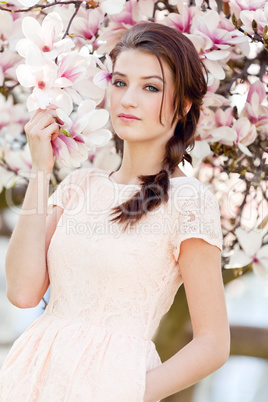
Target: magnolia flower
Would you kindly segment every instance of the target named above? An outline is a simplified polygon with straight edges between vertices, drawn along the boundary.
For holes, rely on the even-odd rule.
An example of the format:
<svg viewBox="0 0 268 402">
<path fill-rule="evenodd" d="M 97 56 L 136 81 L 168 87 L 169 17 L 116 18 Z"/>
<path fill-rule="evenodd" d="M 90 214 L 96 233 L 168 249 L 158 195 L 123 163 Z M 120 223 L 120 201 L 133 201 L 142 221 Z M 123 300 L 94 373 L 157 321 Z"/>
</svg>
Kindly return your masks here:
<svg viewBox="0 0 268 402">
<path fill-rule="evenodd" d="M 8 13 L 0 10 L 0 45 L 2 46 L 6 46 L 8 42 L 8 38 L 11 33 L 12 33 L 13 25 L 13 19 L 11 15 L 11 14 Z"/>
<path fill-rule="evenodd" d="M 100 7 L 104 13 L 111 14 L 117 14 L 121 12 L 125 4 L 126 0 L 99 0 Z"/>
<path fill-rule="evenodd" d="M 244 10 L 240 13 L 240 18 L 244 25 L 242 27 L 245 31 L 254 36 L 254 32 L 252 28 L 252 21 L 255 20 L 257 24 L 257 31 L 260 36 L 261 34 L 262 36 L 264 27 L 268 25 L 268 3 L 266 3 L 264 7 L 264 9 L 258 9 L 254 11 Z"/>
<path fill-rule="evenodd" d="M 148 18 L 152 18 L 154 9 L 154 4 L 155 4 L 157 0 L 139 0 L 139 2 L 138 3 L 141 14 L 142 14 Z"/>
<path fill-rule="evenodd" d="M 196 34 L 185 34 L 193 43 L 202 60 L 208 69 L 211 74 L 217 79 L 221 80 L 225 78 L 225 72 L 223 68 L 226 64 L 230 57 L 230 51 L 226 50 L 216 49 L 218 50 L 212 50 L 214 43 L 209 37 L 205 35 L 201 35 L 198 31 Z"/>
<path fill-rule="evenodd" d="M 63 23 L 59 14 L 55 12 L 52 12 L 45 17 L 41 26 L 35 18 L 31 17 L 23 17 L 22 26 L 23 33 L 26 38 L 19 40 L 17 44 L 16 49 L 20 55 L 26 58 L 29 52 L 32 52 L 35 47 L 45 54 L 46 58 L 55 59 L 60 53 L 68 51 L 74 47 L 74 42 L 69 38 L 61 39 L 63 35 Z"/>
<path fill-rule="evenodd" d="M 108 85 L 112 78 L 112 61 L 109 55 L 106 54 L 106 61 L 105 65 L 98 59 L 96 59 L 97 64 L 98 64 L 101 69 L 94 77 L 93 80 L 94 84 L 95 84 L 101 88 L 106 89 Z"/>
<path fill-rule="evenodd" d="M 262 240 L 264 235 L 263 230 L 254 230 L 247 232 L 240 227 L 235 230 L 235 233 L 240 244 L 242 249 L 237 250 L 231 255 L 229 263 L 225 268 L 240 268 L 252 263 L 252 268 L 255 273 L 260 276 L 264 276 L 268 274 L 268 245 L 264 245 L 262 248 Z"/>
<path fill-rule="evenodd" d="M 5 169 L 0 165 L 0 192 L 2 192 L 4 188 L 8 188 L 7 189 L 14 187 L 18 181 L 17 175 L 13 172 Z"/>
<path fill-rule="evenodd" d="M 79 53 L 75 52 L 70 53 L 64 57 L 60 63 L 59 70 L 59 75 L 68 79 L 72 82 L 72 86 L 69 86 L 64 89 L 71 97 L 76 104 L 80 104 L 83 99 L 87 99 L 89 98 L 93 100 L 98 104 L 103 100 L 105 93 L 105 89 L 99 85 L 94 81 L 94 77 L 101 71 L 97 65 L 97 64 L 101 63 L 97 57 L 89 54 L 86 47 L 84 46 Z"/>
<path fill-rule="evenodd" d="M 28 98 L 27 103 L 28 112 L 35 110 L 39 107 L 44 109 L 51 103 L 52 103 L 65 110 L 70 114 L 73 107 L 71 98 L 67 93 L 61 90 L 61 87 L 70 85 L 69 81 L 63 82 L 62 78 L 57 81 L 57 76 L 58 66 L 52 61 L 45 58 L 41 52 L 36 52 L 36 49 L 34 49 L 28 53 L 26 61 L 27 64 L 22 64 L 17 67 L 16 71 L 18 80 L 22 86 L 29 88 L 34 87 L 33 92 Z"/>
<path fill-rule="evenodd" d="M 224 110 L 223 110 L 220 108 L 217 109 L 215 113 L 215 120 L 216 124 L 218 127 L 223 126 L 231 126 L 233 121 L 233 108 L 231 107 L 229 107 Z"/>
<path fill-rule="evenodd" d="M 181 32 L 184 32 L 189 33 L 193 17 L 195 16 L 196 12 L 197 12 L 195 8 L 191 7 L 187 7 L 187 6 L 183 4 L 179 10 L 180 13 L 172 13 L 168 14 L 168 16 L 159 21 L 162 24 L 170 26 L 175 28 Z"/>
<path fill-rule="evenodd" d="M 214 107 L 229 106 L 231 102 L 230 99 L 223 97 L 223 96 L 213 92 L 211 90 L 207 90 L 209 91 L 205 94 L 203 105 L 204 107 L 208 107 L 210 106 Z M 216 90 L 216 88 L 213 89 Z M 215 82 L 217 81 L 216 79 Z"/>
<path fill-rule="evenodd" d="M 98 50 L 98 54 L 109 53 L 116 44 L 120 39 L 123 34 L 130 28 L 143 19 L 143 17 L 140 12 L 139 3 L 133 0 L 129 0 L 125 5 L 123 9 L 119 14 L 113 15 L 109 18 L 110 20 L 108 26 L 106 27 L 101 26 L 99 29 L 99 34 L 98 41 L 99 45 Z"/>
<path fill-rule="evenodd" d="M 55 139 L 52 143 L 54 154 L 65 167 L 80 166 L 81 162 L 87 160 L 89 151 L 95 151 L 97 147 L 106 145 L 112 137 L 112 134 L 109 130 L 101 128 L 107 124 L 109 117 L 109 113 L 103 109 L 96 110 L 96 103 L 91 100 L 85 100 L 78 107 L 76 119 L 73 122 L 70 117 L 61 109 L 57 109 L 57 115 L 64 123 L 61 127 L 62 134 Z"/>
<path fill-rule="evenodd" d="M 40 1 L 38 0 L 16 0 L 25 7 L 31 7 L 38 3 Z"/>
<path fill-rule="evenodd" d="M 231 54 L 231 46 L 245 42 L 245 37 L 239 35 L 235 37 L 232 37 L 231 33 L 223 29 L 219 28 L 220 20 L 219 14 L 214 9 L 202 14 L 196 14 L 192 21 L 189 37 L 194 44 L 204 63 L 214 77 L 218 79 L 225 79 L 225 73 L 223 67 L 229 59 Z"/>
<path fill-rule="evenodd" d="M 228 127 L 231 121 L 231 117 L 229 121 L 225 121 L 228 125 L 219 126 L 210 131 L 210 135 L 207 141 L 212 142 L 219 142 L 230 146 L 235 145 L 244 153 L 249 156 L 253 156 L 247 147 L 249 145 L 255 141 L 257 134 L 255 125 L 254 127 L 247 118 L 241 118 L 236 121 L 232 127 Z M 216 120 L 219 125 L 220 122 L 219 117 Z"/>
<path fill-rule="evenodd" d="M 242 152 L 249 156 L 253 156 L 252 154 L 246 146 L 252 144 L 255 140 L 257 136 L 257 133 L 255 125 L 252 125 L 248 119 L 244 117 L 237 120 L 233 126 L 233 130 L 235 130 L 237 134 L 236 144 Z"/>
<path fill-rule="evenodd" d="M 230 0 L 231 10 L 233 6 L 239 9 L 240 11 L 245 10 L 256 10 L 264 6 L 266 0 Z"/>
<path fill-rule="evenodd" d="M 14 52 L 8 49 L 3 52 L 0 52 L 0 87 L 4 85 L 5 78 L 10 78 L 16 81 L 17 82 L 16 72 L 16 68 L 18 64 L 22 60 L 20 56 Z"/>
<path fill-rule="evenodd" d="M 95 8 L 97 9 L 92 9 L 88 10 L 82 9 L 82 12 L 80 12 L 80 15 L 75 18 L 72 24 L 72 30 L 76 36 L 86 39 L 88 44 L 88 42 L 93 42 L 98 31 L 100 25 L 104 18 L 104 12 L 99 8 Z"/>
<path fill-rule="evenodd" d="M 264 86 L 258 79 L 254 84 L 250 86 L 245 106 L 241 113 L 241 117 L 248 117 L 251 122 L 258 128 L 268 128 L 268 107 L 262 104 L 266 99 L 266 94 Z"/>
<path fill-rule="evenodd" d="M 193 166 L 194 168 L 201 164 L 203 159 L 209 155 L 210 155 L 212 151 L 211 150 L 209 145 L 207 141 L 203 140 L 196 140 L 195 143 L 194 147 L 189 153 L 192 157 Z"/>
<path fill-rule="evenodd" d="M 14 105 L 13 97 L 10 94 L 7 99 L 0 92 L 0 136 L 5 139 L 6 142 L 10 142 L 20 135 L 23 131 L 23 127 L 26 123 L 29 118 L 28 114 L 24 105 L 19 103 Z"/>
</svg>

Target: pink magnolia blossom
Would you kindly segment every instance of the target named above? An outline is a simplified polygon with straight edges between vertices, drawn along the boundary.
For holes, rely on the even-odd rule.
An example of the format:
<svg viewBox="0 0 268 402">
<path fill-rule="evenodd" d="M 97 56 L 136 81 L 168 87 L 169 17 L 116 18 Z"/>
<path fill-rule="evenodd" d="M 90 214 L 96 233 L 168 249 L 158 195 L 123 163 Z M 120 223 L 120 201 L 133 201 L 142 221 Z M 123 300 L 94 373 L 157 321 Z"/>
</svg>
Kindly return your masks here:
<svg viewBox="0 0 268 402">
<path fill-rule="evenodd" d="M 104 65 L 99 59 L 95 61 L 97 62 L 97 63 L 101 69 L 102 70 L 95 75 L 93 80 L 94 84 L 95 84 L 101 88 L 106 89 L 108 85 L 112 78 L 112 61 L 109 55 L 106 54 L 106 62 Z"/>
<path fill-rule="evenodd" d="M 101 128 L 107 124 L 109 117 L 109 113 L 103 109 L 96 110 L 96 103 L 91 100 L 85 100 L 78 106 L 77 115 L 74 121 L 65 113 L 61 109 L 57 109 L 57 113 L 59 117 L 64 123 L 61 128 L 62 134 L 55 139 L 52 143 L 54 154 L 65 167 L 80 166 L 81 162 L 87 160 L 89 151 L 95 151 L 97 147 L 106 145 L 112 137 L 111 131 Z"/>
<path fill-rule="evenodd" d="M 74 51 L 69 53 L 60 60 L 59 65 L 58 77 L 63 80 L 64 83 L 67 79 L 70 85 L 63 89 L 70 95 L 74 103 L 80 104 L 83 99 L 93 99 L 97 104 L 101 102 L 105 94 L 105 89 L 96 84 L 94 80 L 95 75 L 99 73 L 100 69 L 98 67 L 99 59 L 96 57 L 88 53 L 86 48 L 84 46 L 79 53 Z"/>
<path fill-rule="evenodd" d="M 148 18 L 152 18 L 153 15 L 154 5 L 155 4 L 157 0 L 139 0 L 139 7 L 141 14 L 142 14 Z"/>
<path fill-rule="evenodd" d="M 239 12 L 243 10 L 256 10 L 263 7 L 266 2 L 266 0 L 230 0 L 231 11 L 237 11 Z"/>
<path fill-rule="evenodd" d="M 181 32 L 184 32 L 189 33 L 190 31 L 192 20 L 195 15 L 197 12 L 196 8 L 192 7 L 187 7 L 186 5 L 182 4 L 180 8 L 178 7 L 179 11 L 179 15 L 178 13 L 169 13 L 168 16 L 158 21 L 161 23 L 175 28 Z"/>
<path fill-rule="evenodd" d="M 223 110 L 219 108 L 216 110 L 215 115 L 215 120 L 216 124 L 218 127 L 223 126 L 231 126 L 233 121 L 233 109 L 230 107 L 224 110 Z"/>
<path fill-rule="evenodd" d="M 203 103 L 204 107 L 214 107 L 229 106 L 231 102 L 230 99 L 226 98 L 219 94 L 212 92 L 214 91 L 209 90 L 208 91 L 205 95 Z M 210 88 L 213 89 L 213 87 Z"/>
<path fill-rule="evenodd" d="M 13 19 L 11 14 L 5 12 L 0 10 L 0 46 L 4 46 L 8 45 L 8 38 L 11 34 L 13 29 Z"/>
<path fill-rule="evenodd" d="M 262 129 L 268 129 L 268 107 L 262 103 L 266 103 L 266 94 L 264 86 L 258 79 L 250 87 L 246 101 L 245 106 L 241 113 L 241 117 L 248 117 L 251 123 L 255 124 L 257 128 Z"/>
<path fill-rule="evenodd" d="M 5 79 L 10 79 L 15 80 L 16 83 L 17 81 L 16 72 L 16 68 L 18 65 L 22 60 L 22 58 L 16 53 L 11 50 L 8 49 L 1 53 L 0 54 L 0 86 L 3 86 Z"/>
<path fill-rule="evenodd" d="M 238 119 L 233 126 L 233 129 L 236 131 L 237 135 L 236 143 L 240 150 L 244 153 L 249 156 L 253 156 L 251 152 L 248 150 L 247 146 L 253 143 L 255 140 L 257 136 L 256 126 L 250 123 L 250 122 L 247 118 L 243 117 L 239 119 Z"/>
<path fill-rule="evenodd" d="M 139 3 L 135 0 L 129 0 L 125 5 L 123 9 L 119 14 L 113 15 L 110 18 L 109 25 L 106 27 L 101 26 L 99 29 L 99 34 L 98 43 L 99 45 L 98 50 L 98 54 L 109 53 L 116 44 L 120 39 L 123 34 L 129 29 L 140 21 L 147 20 L 140 12 Z"/>
<path fill-rule="evenodd" d="M 211 50 L 213 47 L 213 41 L 207 36 L 203 35 L 203 36 L 198 33 L 196 34 L 185 34 L 193 43 L 201 58 L 204 63 L 211 74 L 217 79 L 221 80 L 225 78 L 225 73 L 223 68 L 230 57 L 230 51 L 218 49 L 219 50 Z"/>
<path fill-rule="evenodd" d="M 74 20 L 72 24 L 72 30 L 75 34 L 75 35 L 79 37 L 87 40 L 87 43 L 91 43 L 95 41 L 98 30 L 100 25 L 104 18 L 104 12 L 99 8 L 87 10 L 83 8 L 82 12 L 80 7 L 80 14 Z"/>
<path fill-rule="evenodd" d="M 224 268 L 240 268 L 252 263 L 252 268 L 255 273 L 259 276 L 268 276 L 268 245 L 262 246 L 262 240 L 265 234 L 264 230 L 256 229 L 249 232 L 246 231 L 240 227 L 234 231 L 241 246 L 241 248 L 234 251 L 230 258 L 229 264 Z"/>
<path fill-rule="evenodd" d="M 51 103 L 52 103 L 64 109 L 70 114 L 73 108 L 72 101 L 69 95 L 61 89 L 64 86 L 72 85 L 68 80 L 64 81 L 60 78 L 57 81 L 57 75 L 58 67 L 54 62 L 44 57 L 42 53 L 35 50 L 37 49 L 32 49 L 33 52 L 29 51 L 26 60 L 26 64 L 20 64 L 16 70 L 18 80 L 23 87 L 30 88 L 34 87 L 32 94 L 28 98 L 27 103 L 27 107 L 29 111 L 35 110 L 39 107 L 44 109 Z"/>
<path fill-rule="evenodd" d="M 104 13 L 110 14 L 111 15 L 121 13 L 122 10 L 125 4 L 126 0 L 99 0 L 100 7 Z"/>
<path fill-rule="evenodd" d="M 216 49 L 220 49 L 224 50 L 229 49 L 230 46 L 243 42 L 247 39 L 237 31 L 232 32 L 236 32 L 236 36 L 232 36 L 230 32 L 225 29 L 220 28 L 220 24 L 223 19 L 215 10 L 210 10 L 205 13 L 201 14 L 196 14 L 192 22 L 191 33 L 196 34 L 204 35 L 210 38 L 214 44 L 212 50 Z"/>
<path fill-rule="evenodd" d="M 190 34 L 186 35 L 191 39 L 209 71 L 216 78 L 221 80 L 225 78 L 225 72 L 223 68 L 225 66 L 231 55 L 232 45 L 243 43 L 247 40 L 244 36 L 240 36 L 233 37 L 230 32 L 229 32 L 224 29 L 219 28 L 220 20 L 219 14 L 215 10 L 210 10 L 200 15 L 201 14 L 196 14 L 192 21 Z"/>
<path fill-rule="evenodd" d="M 8 13 L 5 11 L 0 10 L 0 43 L 1 51 L 9 49 L 9 50 L 16 51 L 16 45 L 18 41 L 22 36 L 22 28 L 21 30 L 22 19 L 19 15 L 19 13 Z M 9 6 L 10 10 L 13 7 Z"/>
<path fill-rule="evenodd" d="M 253 36 L 254 32 L 252 28 L 252 21 L 255 20 L 257 24 L 257 31 L 260 36 L 261 34 L 262 36 L 264 27 L 268 25 L 268 3 L 266 3 L 263 9 L 258 9 L 253 11 L 245 10 L 240 13 L 240 19 L 242 20 L 243 24 L 242 28 L 247 32 Z"/>
<path fill-rule="evenodd" d="M 54 59 L 61 53 L 69 50 L 74 47 L 74 42 L 69 38 L 62 39 L 63 33 L 63 25 L 62 20 L 59 14 L 55 12 L 52 12 L 45 17 L 41 26 L 35 18 L 31 17 L 23 17 L 22 26 L 23 33 L 26 38 L 19 40 L 17 44 L 16 49 L 21 56 L 27 57 L 28 53 L 34 49 L 35 47 L 41 51 L 47 58 Z"/>
<path fill-rule="evenodd" d="M 25 105 L 20 103 L 14 104 L 13 96 L 9 95 L 6 99 L 0 92 L 0 137 L 5 139 L 6 144 L 10 142 L 20 135 L 23 131 L 23 127 L 29 119 L 29 116 L 26 109 Z"/>
<path fill-rule="evenodd" d="M 22 149 L 16 150 L 11 149 L 6 147 L 0 147 L 0 154 L 7 164 L 11 170 L 6 170 L 0 166 L 0 193 L 4 187 L 8 189 L 14 187 L 18 184 L 21 184 L 21 178 L 24 177 L 29 180 L 29 171 L 31 170 L 32 166 L 31 156 L 28 143 L 26 143 Z M 11 200 L 12 204 L 8 206 L 13 208 L 13 200 Z"/>
<path fill-rule="evenodd" d="M 209 137 L 207 139 L 208 142 L 219 142 L 226 145 L 232 146 L 237 139 L 237 134 L 235 130 L 234 129 L 227 126 L 220 126 L 211 130 Z"/>
</svg>

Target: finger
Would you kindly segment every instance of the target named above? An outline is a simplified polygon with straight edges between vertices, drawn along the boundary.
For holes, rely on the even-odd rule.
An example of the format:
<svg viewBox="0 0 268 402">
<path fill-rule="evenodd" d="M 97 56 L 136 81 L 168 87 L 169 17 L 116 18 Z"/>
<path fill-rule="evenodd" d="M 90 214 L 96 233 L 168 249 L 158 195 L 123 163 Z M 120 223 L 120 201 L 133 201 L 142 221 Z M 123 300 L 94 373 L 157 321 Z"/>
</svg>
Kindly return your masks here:
<svg viewBox="0 0 268 402">
<path fill-rule="evenodd" d="M 53 104 L 49 104 L 47 107 L 47 109 L 55 110 L 59 107 Z"/>
<path fill-rule="evenodd" d="M 55 110 L 51 110 L 47 112 L 50 113 L 59 124 L 64 124 L 64 120 L 63 122 L 58 116 L 56 111 Z"/>
<path fill-rule="evenodd" d="M 54 123 L 55 123 L 55 119 L 48 113 L 47 113 L 43 115 L 42 114 L 36 125 L 36 128 L 41 130 L 45 128 Z"/>
<path fill-rule="evenodd" d="M 54 141 L 61 133 L 59 129 L 59 127 L 57 123 L 55 122 L 52 124 L 51 124 L 42 130 L 42 136 L 45 138 L 50 137 L 52 141 L 52 136 Z"/>
<path fill-rule="evenodd" d="M 43 109 L 38 108 L 31 117 L 29 121 L 26 123 L 25 127 L 26 129 L 26 127 L 29 128 L 35 124 L 36 122 L 37 115 L 38 117 L 42 111 L 43 113 Z"/>
<path fill-rule="evenodd" d="M 49 116 L 50 114 L 44 109 L 39 109 L 36 114 L 30 121 L 31 126 L 33 127 L 37 125 L 44 116 Z"/>
</svg>

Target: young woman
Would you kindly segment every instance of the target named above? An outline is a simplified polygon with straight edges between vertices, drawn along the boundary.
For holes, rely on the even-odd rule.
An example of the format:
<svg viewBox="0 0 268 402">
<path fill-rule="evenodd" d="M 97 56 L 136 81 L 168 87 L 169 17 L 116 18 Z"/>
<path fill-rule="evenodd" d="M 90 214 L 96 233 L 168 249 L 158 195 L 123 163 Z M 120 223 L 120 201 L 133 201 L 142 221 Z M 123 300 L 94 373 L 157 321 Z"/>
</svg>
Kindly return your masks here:
<svg viewBox="0 0 268 402">
<path fill-rule="evenodd" d="M 178 167 L 179 162 L 192 161 L 188 151 L 194 145 L 194 135 L 206 86 L 203 66 L 194 47 L 188 38 L 174 29 L 155 23 L 140 23 L 127 31 L 111 53 L 113 68 L 110 107 L 112 126 L 124 145 L 122 163 L 118 171 L 112 172 L 94 168 L 76 169 L 67 176 L 48 199 L 49 181 L 54 162 L 51 141 L 60 134 L 54 108 L 37 111 L 25 127 L 32 157 L 33 175 L 29 183 L 19 219 L 11 238 L 6 259 L 7 295 L 11 303 L 21 308 L 33 307 L 39 304 L 50 283 L 51 289 L 50 299 L 44 313 L 15 341 L 0 372 L 0 402 L 85 402 L 156 402 L 197 382 L 223 365 L 228 358 L 230 339 L 221 271 L 222 236 L 218 203 L 213 193 L 196 178 L 186 176 Z M 161 362 L 152 339 L 161 319 L 171 306 L 178 288 L 184 283 L 193 329 L 193 340 L 165 362 Z"/>
</svg>

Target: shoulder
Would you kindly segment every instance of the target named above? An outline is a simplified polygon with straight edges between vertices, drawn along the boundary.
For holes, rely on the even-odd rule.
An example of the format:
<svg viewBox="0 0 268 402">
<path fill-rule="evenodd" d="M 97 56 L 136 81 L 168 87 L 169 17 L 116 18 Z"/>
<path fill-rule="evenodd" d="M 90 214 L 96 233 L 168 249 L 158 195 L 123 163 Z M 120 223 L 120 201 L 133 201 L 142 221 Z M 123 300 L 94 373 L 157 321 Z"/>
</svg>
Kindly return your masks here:
<svg viewBox="0 0 268 402">
<path fill-rule="evenodd" d="M 172 186 L 171 197 L 171 202 L 175 204 L 175 209 L 180 211 L 189 209 L 194 210 L 200 210 L 200 212 L 206 209 L 219 210 L 219 204 L 216 196 L 212 187 L 208 184 L 203 183 L 195 177 L 188 177 L 181 180 L 176 181 L 176 184 Z"/>
<path fill-rule="evenodd" d="M 62 180 L 62 182 L 76 182 L 82 180 L 82 179 L 87 177 L 93 175 L 96 169 L 97 168 L 91 167 L 81 167 L 79 168 L 73 169 L 67 172 Z"/>
<path fill-rule="evenodd" d="M 188 196 L 196 196 L 194 195 L 204 196 L 205 194 L 210 195 L 214 195 L 213 190 L 209 185 L 202 182 L 195 177 L 189 177 L 185 176 L 179 180 L 176 180 L 172 182 L 171 190 L 172 196 L 173 198 L 181 195 Z"/>
</svg>

